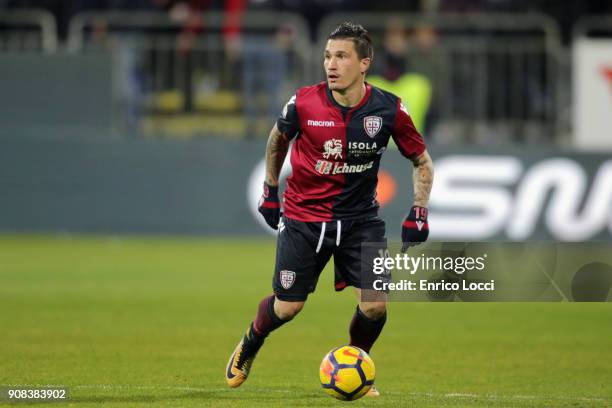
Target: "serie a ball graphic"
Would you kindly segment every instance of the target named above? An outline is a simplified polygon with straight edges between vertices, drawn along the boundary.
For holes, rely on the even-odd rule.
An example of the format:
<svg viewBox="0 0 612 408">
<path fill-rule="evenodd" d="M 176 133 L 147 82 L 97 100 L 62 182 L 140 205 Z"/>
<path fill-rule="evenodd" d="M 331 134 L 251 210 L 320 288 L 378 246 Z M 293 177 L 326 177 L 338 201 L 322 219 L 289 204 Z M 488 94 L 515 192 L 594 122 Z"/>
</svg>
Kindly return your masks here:
<svg viewBox="0 0 612 408">
<path fill-rule="evenodd" d="M 357 347 L 351 346 L 341 346 L 330 351 L 322 360 L 319 373 L 321 384 L 326 393 L 340 400 L 349 401 L 358 399 L 365 395 L 370 389 L 374 383 L 375 375 L 375 367 L 373 361 L 365 351 Z"/>
</svg>

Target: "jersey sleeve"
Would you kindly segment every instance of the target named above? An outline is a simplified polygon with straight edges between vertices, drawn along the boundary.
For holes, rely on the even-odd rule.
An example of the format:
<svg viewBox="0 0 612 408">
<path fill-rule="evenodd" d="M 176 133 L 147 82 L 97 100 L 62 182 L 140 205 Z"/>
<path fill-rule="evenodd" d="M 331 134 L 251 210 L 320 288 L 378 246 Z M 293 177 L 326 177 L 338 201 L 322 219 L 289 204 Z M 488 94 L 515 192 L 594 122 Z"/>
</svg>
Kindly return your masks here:
<svg viewBox="0 0 612 408">
<path fill-rule="evenodd" d="M 398 104 L 392 136 L 402 155 L 412 160 L 422 154 L 426 148 L 424 140 L 422 136 L 415 127 L 415 126 L 407 110 L 398 98 Z"/>
<path fill-rule="evenodd" d="M 285 105 L 282 112 L 277 121 L 277 127 L 280 132 L 285 134 L 290 140 L 294 138 L 298 133 L 300 131 L 296 105 L 296 95 L 293 95 L 290 99 Z"/>
</svg>

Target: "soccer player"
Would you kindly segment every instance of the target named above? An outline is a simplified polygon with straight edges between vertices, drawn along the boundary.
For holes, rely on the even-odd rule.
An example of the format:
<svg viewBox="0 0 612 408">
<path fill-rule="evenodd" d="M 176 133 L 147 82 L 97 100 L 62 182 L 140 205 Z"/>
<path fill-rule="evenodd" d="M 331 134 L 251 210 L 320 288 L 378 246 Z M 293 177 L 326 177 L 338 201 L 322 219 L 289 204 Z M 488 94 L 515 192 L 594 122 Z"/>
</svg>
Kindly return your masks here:
<svg viewBox="0 0 612 408">
<path fill-rule="evenodd" d="M 269 136 L 266 151 L 266 176 L 258 209 L 270 227 L 278 230 L 276 262 L 273 279 L 273 294 L 261 300 L 254 320 L 230 357 L 225 374 L 229 387 L 239 387 L 247 378 L 256 354 L 269 334 L 289 321 L 299 313 L 308 297 L 315 289 L 320 274 L 333 254 L 335 270 L 335 287 L 337 291 L 353 285 L 357 294 L 358 304 L 349 327 L 350 344 L 369 352 L 381 332 L 386 321 L 386 297 L 365 302 L 360 291 L 366 287 L 361 278 L 361 244 L 365 242 L 382 243 L 386 249 L 385 222 L 377 216 L 379 206 L 375 198 L 378 172 L 381 157 L 391 136 L 402 154 L 413 162 L 414 203 L 402 226 L 403 252 L 409 246 L 426 240 L 428 236 L 427 206 L 433 178 L 433 165 L 421 135 L 415 128 L 408 112 L 397 96 L 367 84 L 365 77 L 373 57 L 373 49 L 368 32 L 360 25 L 344 22 L 329 35 L 324 54 L 324 67 L 327 80 L 318 84 L 301 88 L 287 103 Z M 291 158 L 292 173 L 287 182 L 282 208 L 278 195 L 279 174 L 292 140 Z M 374 387 L 368 395 L 380 395 Z"/>
</svg>

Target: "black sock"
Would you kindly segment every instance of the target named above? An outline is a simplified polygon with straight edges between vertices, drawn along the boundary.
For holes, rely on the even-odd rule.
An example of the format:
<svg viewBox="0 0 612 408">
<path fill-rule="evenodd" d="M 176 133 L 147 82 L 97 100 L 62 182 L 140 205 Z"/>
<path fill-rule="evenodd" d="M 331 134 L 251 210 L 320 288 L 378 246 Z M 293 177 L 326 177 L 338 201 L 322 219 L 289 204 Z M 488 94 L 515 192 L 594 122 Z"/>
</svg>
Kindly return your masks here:
<svg viewBox="0 0 612 408">
<path fill-rule="evenodd" d="M 380 318 L 376 320 L 373 320 L 367 317 L 357 306 L 356 311 L 351 322 L 349 330 L 350 338 L 350 345 L 358 347 L 369 353 L 373 344 L 379 336 L 386 322 L 387 312 Z"/>
<path fill-rule="evenodd" d="M 265 298 L 260 302 L 257 315 L 255 319 L 251 324 L 250 329 L 247 335 L 247 340 L 259 349 L 266 337 L 272 332 L 290 320 L 281 320 L 274 311 L 275 294 L 270 296 Z"/>
</svg>

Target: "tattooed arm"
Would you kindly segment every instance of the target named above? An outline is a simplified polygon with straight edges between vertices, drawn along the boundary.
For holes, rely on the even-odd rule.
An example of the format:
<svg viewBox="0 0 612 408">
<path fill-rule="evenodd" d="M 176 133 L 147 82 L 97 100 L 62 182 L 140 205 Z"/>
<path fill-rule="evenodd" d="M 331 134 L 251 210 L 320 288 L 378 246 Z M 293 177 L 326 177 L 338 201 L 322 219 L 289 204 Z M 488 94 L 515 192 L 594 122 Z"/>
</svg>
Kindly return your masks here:
<svg viewBox="0 0 612 408">
<path fill-rule="evenodd" d="M 426 241 L 429 235 L 428 212 L 427 208 L 433 181 L 433 163 L 431 157 L 425 149 L 420 155 L 413 159 L 414 170 L 413 174 L 414 192 L 414 204 L 402 224 L 402 245 L 401 252 L 405 252 L 409 247 Z"/>
<path fill-rule="evenodd" d="M 287 136 L 279 131 L 276 124 L 275 124 L 270 133 L 267 144 L 266 151 L 266 171 L 265 182 L 271 186 L 278 186 L 281 169 L 289 148 L 289 140 Z"/>
<path fill-rule="evenodd" d="M 263 194 L 258 205 L 258 210 L 262 215 L 269 226 L 276 230 L 278 227 L 280 219 L 281 204 L 278 195 L 278 188 L 280 174 L 284 160 L 288 151 L 289 144 L 289 140 L 285 134 L 280 132 L 275 124 L 270 133 L 266 149 L 266 174 L 263 189 Z"/>
<path fill-rule="evenodd" d="M 424 152 L 413 160 L 414 169 L 413 173 L 414 195 L 414 205 L 427 208 L 432 185 L 434 172 L 432 159 L 426 150 Z"/>
</svg>

